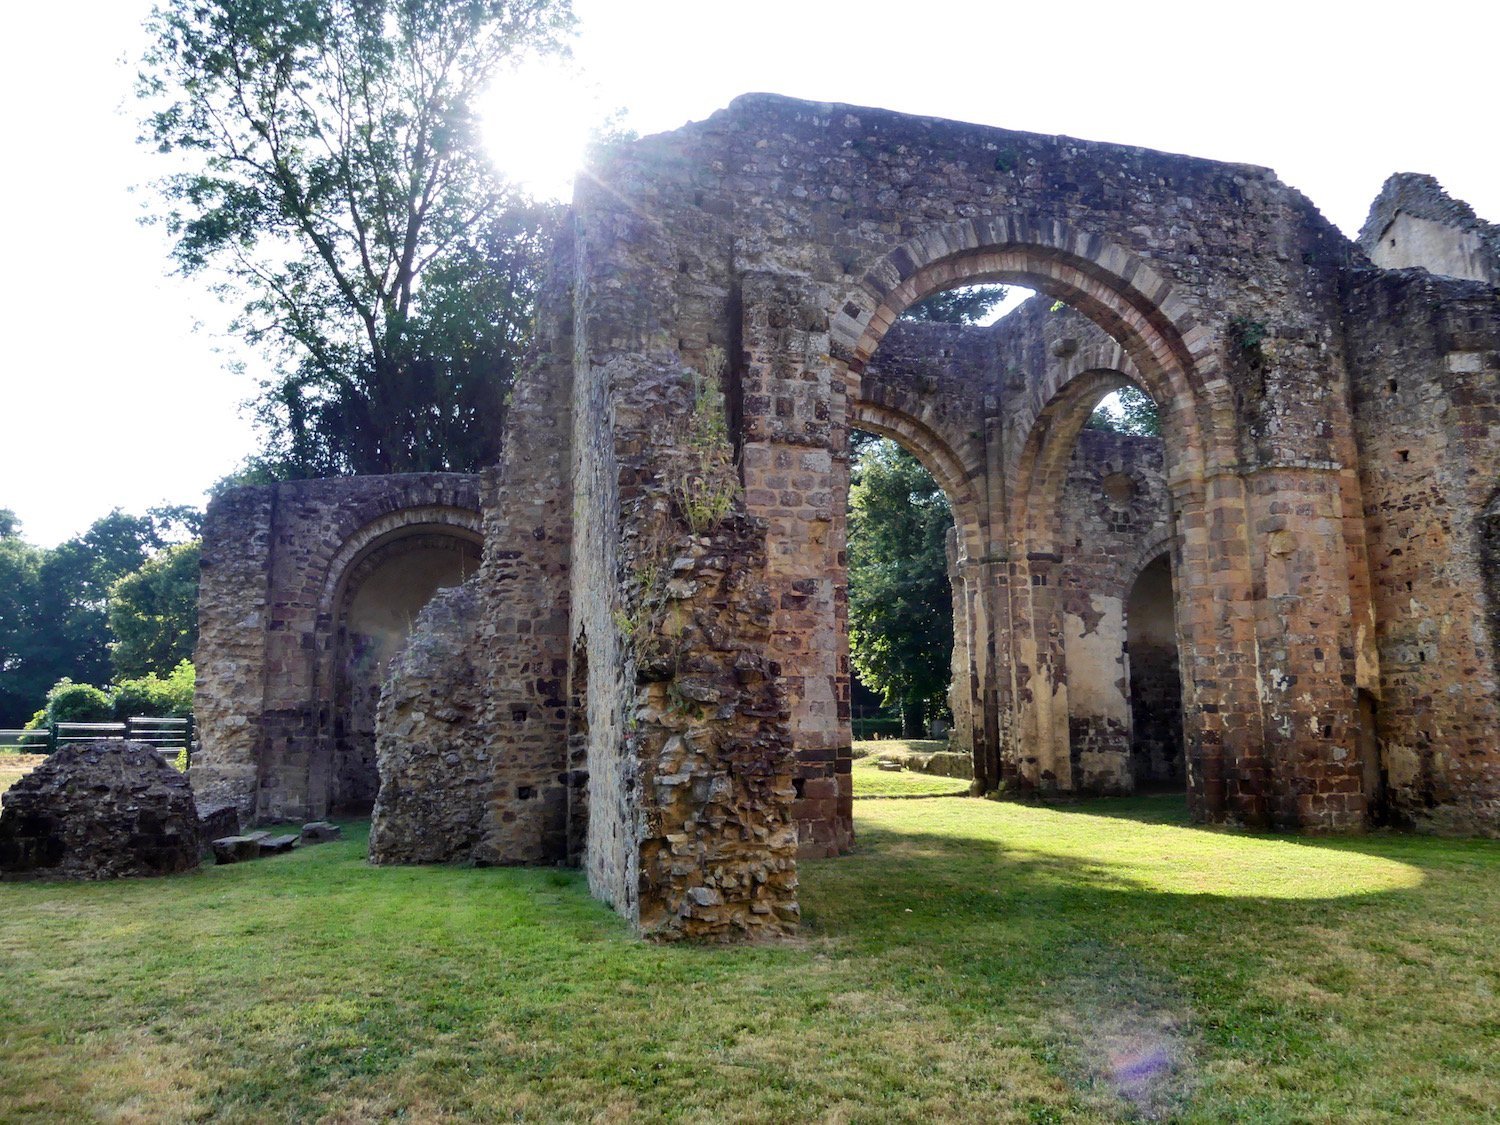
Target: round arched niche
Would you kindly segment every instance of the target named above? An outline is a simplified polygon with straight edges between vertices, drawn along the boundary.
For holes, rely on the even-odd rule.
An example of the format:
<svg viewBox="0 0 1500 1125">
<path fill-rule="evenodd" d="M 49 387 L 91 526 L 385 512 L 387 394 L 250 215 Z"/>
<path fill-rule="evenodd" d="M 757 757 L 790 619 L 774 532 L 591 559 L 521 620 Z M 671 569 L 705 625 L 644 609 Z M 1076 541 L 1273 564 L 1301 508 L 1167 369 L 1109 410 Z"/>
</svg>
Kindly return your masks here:
<svg viewBox="0 0 1500 1125">
<path fill-rule="evenodd" d="M 332 754 L 330 783 L 332 811 L 344 814 L 362 814 L 370 811 L 380 787 L 375 755 L 375 730 L 380 692 L 392 660 L 406 643 L 421 610 L 439 590 L 459 585 L 479 568 L 482 542 L 470 528 L 430 526 L 403 529 L 372 544 L 348 570 L 337 602 L 333 670 Z"/>
</svg>

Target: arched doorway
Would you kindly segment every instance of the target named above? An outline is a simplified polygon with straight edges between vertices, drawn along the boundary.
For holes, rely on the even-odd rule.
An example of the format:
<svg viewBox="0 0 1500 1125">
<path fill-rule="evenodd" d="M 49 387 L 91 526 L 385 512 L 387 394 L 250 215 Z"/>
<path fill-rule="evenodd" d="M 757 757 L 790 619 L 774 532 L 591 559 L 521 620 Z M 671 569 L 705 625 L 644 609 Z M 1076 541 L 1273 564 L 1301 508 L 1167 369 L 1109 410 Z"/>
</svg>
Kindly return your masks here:
<svg viewBox="0 0 1500 1125">
<path fill-rule="evenodd" d="M 1094 355 L 1063 338 L 1048 342 L 1059 362 L 1019 392 L 1023 399 L 987 406 L 997 420 L 983 436 L 983 529 L 970 573 L 986 627 L 979 647 L 990 654 L 991 668 L 977 674 L 974 692 L 989 730 L 976 736 L 976 776 L 981 786 L 1071 790 L 1092 763 L 1075 761 L 1065 635 L 1069 555 L 1059 511 L 1078 435 L 1101 397 L 1132 381 L 1159 403 L 1173 508 L 1187 532 L 1181 550 L 1192 579 L 1179 596 L 1202 605 L 1224 577 L 1213 556 L 1244 531 L 1244 498 L 1236 477 L 1220 481 L 1215 503 L 1219 535 L 1201 534 L 1206 470 L 1235 463 L 1233 443 L 1221 423 L 1232 421 L 1221 384 L 1211 377 L 1216 361 L 1196 338 L 1194 318 L 1149 267 L 1117 249 L 1049 227 L 997 219 L 954 228 L 902 247 L 902 262 L 866 275 L 864 292 L 836 317 L 833 335 L 853 404 L 863 397 L 861 382 L 902 309 L 937 291 L 982 282 L 1014 283 L 1033 289 L 1087 319 L 1106 338 Z M 1224 803 L 1218 761 L 1227 750 L 1246 760 L 1258 749 L 1258 697 L 1253 678 L 1229 650 L 1253 646 L 1254 621 L 1238 616 L 1212 635 L 1193 632 L 1193 658 L 1215 667 L 1215 675 L 1201 678 L 1219 692 L 1243 694 L 1256 711 L 1248 725 L 1188 740 L 1205 759 L 1195 805 L 1203 816 L 1216 816 Z M 1128 790 L 1128 709 L 1118 673 L 1105 692 L 1120 700 L 1113 730 L 1116 780 L 1083 779 L 1100 791 Z M 1197 727 L 1218 727 L 1219 707 L 1192 710 Z M 1198 609 L 1178 614 L 1188 622 L 1208 616 Z M 1119 639 L 1108 662 L 1121 665 Z M 1126 586 L 1114 596 L 1123 604 Z"/>
<path fill-rule="evenodd" d="M 332 696 L 327 759 L 329 810 L 346 815 L 369 813 L 380 788 L 375 752 L 376 719 L 380 693 L 390 661 L 405 643 L 419 612 L 439 589 L 459 585 L 476 571 L 480 563 L 481 543 L 476 533 L 465 527 L 419 524 L 394 530 L 368 544 L 344 573 L 336 603 L 332 665 Z"/>
</svg>

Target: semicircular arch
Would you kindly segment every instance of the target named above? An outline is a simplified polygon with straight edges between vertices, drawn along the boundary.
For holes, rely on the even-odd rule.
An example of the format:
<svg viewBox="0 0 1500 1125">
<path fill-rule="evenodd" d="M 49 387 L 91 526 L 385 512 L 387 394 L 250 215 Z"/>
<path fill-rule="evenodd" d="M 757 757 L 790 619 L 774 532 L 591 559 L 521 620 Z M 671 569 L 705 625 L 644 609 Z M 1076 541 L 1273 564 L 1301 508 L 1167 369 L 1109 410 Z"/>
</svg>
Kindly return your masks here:
<svg viewBox="0 0 1500 1125">
<path fill-rule="evenodd" d="M 348 536 L 330 558 L 319 602 L 319 621 L 330 623 L 344 595 L 350 577 L 363 559 L 402 538 L 421 535 L 442 534 L 466 540 L 482 548 L 482 519 L 479 511 L 448 505 L 422 505 L 394 509 L 363 525 Z"/>
<path fill-rule="evenodd" d="M 912 454 L 942 488 L 952 508 L 964 558 L 982 557 L 983 539 L 980 523 L 980 495 L 974 483 L 983 473 L 983 462 L 973 462 L 974 450 L 969 450 L 967 459 L 954 450 L 943 438 L 913 414 L 883 403 L 861 400 L 850 403 L 848 423 L 851 428 L 863 430 L 892 440 Z"/>
<path fill-rule="evenodd" d="M 1185 459 L 1180 470 L 1196 474 L 1214 466 L 1234 464 L 1234 407 L 1214 353 L 1212 333 L 1200 323 L 1186 300 L 1146 260 L 1102 238 L 1058 222 L 994 216 L 937 226 L 891 250 L 864 276 L 830 320 L 831 357 L 845 370 L 851 398 L 858 398 L 861 375 L 885 333 L 907 307 L 935 291 L 986 281 L 1011 281 L 1034 287 L 1078 309 L 1118 342 L 1135 367 L 1134 379 L 1159 404 L 1170 443 L 1183 450 L 1200 451 L 1191 464 Z"/>
</svg>

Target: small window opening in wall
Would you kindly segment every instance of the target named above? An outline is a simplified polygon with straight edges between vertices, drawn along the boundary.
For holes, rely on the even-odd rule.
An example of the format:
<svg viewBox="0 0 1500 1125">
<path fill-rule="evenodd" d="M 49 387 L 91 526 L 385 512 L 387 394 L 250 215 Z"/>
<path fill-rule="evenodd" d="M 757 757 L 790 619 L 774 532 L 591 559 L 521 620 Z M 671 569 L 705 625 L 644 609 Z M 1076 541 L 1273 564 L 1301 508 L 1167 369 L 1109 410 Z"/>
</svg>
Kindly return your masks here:
<svg viewBox="0 0 1500 1125">
<path fill-rule="evenodd" d="M 1392 378 L 1388 383 L 1388 388 L 1391 393 L 1396 393 L 1398 390 L 1398 381 Z"/>
<path fill-rule="evenodd" d="M 796 798 L 802 798 L 804 794 L 805 779 L 801 778 L 793 778 L 794 791 Z"/>
<path fill-rule="evenodd" d="M 1323 738 L 1331 738 L 1333 729 L 1331 725 L 1324 725 L 1323 730 Z"/>
<path fill-rule="evenodd" d="M 511 713 L 513 722 L 524 722 L 528 714 L 524 708 L 514 708 Z"/>
<path fill-rule="evenodd" d="M 1410 450 L 1398 450 L 1397 452 L 1399 460 L 1402 462 L 1408 462 Z"/>
<path fill-rule="evenodd" d="M 1418 649 L 1419 662 L 1425 663 L 1426 657 L 1425 650 Z"/>
<path fill-rule="evenodd" d="M 1396 239 L 1393 238 L 1389 240 L 1391 248 L 1396 246 Z"/>
</svg>

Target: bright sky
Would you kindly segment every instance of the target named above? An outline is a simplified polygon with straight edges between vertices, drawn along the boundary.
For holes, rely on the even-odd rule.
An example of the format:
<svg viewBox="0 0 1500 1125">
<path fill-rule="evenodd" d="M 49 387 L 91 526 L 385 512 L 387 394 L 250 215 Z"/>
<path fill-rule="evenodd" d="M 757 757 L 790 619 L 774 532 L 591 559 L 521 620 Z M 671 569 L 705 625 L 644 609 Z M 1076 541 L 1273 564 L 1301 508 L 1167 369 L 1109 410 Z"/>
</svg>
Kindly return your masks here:
<svg viewBox="0 0 1500 1125">
<path fill-rule="evenodd" d="M 696 0 L 574 0 L 582 22 L 574 76 L 517 102 L 536 127 L 498 145 L 528 179 L 559 185 L 588 125 L 616 109 L 643 135 L 702 118 L 743 92 L 768 91 L 1268 165 L 1352 235 L 1386 176 L 1395 171 L 1428 171 L 1488 220 L 1500 221 L 1500 103 L 1492 53 L 1500 38 L 1500 4 L 1486 0 L 1419 7 L 1301 0 L 1230 4 L 1171 2 L 1033 4 L 790 0 L 735 4 Z M 168 278 L 167 246 L 160 232 L 137 225 L 144 185 L 162 169 L 138 146 L 130 87 L 149 0 L 16 5 L 0 44 L 0 103 L 7 107 L 7 157 L 0 195 L 12 257 L 0 286 L 10 330 L 0 361 L 0 413 L 6 433 L 0 504 L 19 513 L 27 539 L 51 546 L 117 505 L 135 513 L 157 503 L 200 503 L 204 487 L 234 468 L 253 445 L 237 404 L 254 392 L 254 375 L 225 370 L 240 351 L 222 333 L 229 314 L 198 284 Z"/>
</svg>

